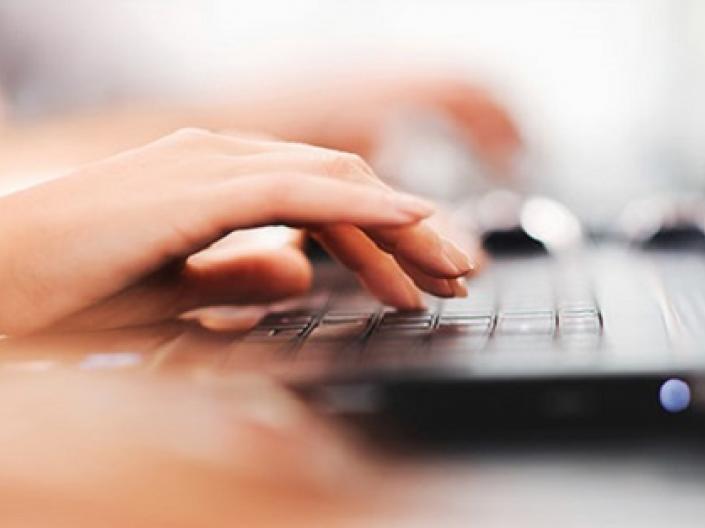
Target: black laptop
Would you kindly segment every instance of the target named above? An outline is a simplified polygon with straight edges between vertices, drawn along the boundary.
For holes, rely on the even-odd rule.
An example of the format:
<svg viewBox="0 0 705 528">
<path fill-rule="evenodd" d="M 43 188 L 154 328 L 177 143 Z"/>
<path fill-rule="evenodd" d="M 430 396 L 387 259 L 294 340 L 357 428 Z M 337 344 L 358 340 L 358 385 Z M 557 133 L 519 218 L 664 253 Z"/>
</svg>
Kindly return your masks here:
<svg viewBox="0 0 705 528">
<path fill-rule="evenodd" d="M 666 249 L 659 244 L 635 244 L 613 236 L 592 236 L 580 247 L 564 253 L 537 250 L 515 233 L 491 233 L 485 238 L 496 254 L 485 272 L 470 280 L 468 298 L 443 300 L 427 297 L 427 311 L 401 313 L 381 305 L 358 286 L 348 272 L 323 259 L 318 264 L 317 283 L 311 295 L 284 306 L 267 316 L 253 331 L 229 344 L 224 369 L 255 363 L 309 395 L 332 412 L 355 414 L 387 412 L 427 423 L 444 417 L 494 425 L 607 423 L 696 423 L 705 403 L 705 254 L 699 246 L 700 234 L 680 242 L 678 232 L 661 238 L 679 242 Z"/>
</svg>

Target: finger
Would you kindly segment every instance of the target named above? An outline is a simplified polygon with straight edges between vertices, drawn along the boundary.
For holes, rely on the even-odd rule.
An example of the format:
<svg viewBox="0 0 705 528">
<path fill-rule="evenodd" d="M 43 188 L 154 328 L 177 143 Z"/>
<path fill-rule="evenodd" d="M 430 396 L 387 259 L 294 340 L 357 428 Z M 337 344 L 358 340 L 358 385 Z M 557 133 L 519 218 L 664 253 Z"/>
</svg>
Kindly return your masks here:
<svg viewBox="0 0 705 528">
<path fill-rule="evenodd" d="M 378 179 L 370 167 L 357 155 L 327 149 L 305 146 L 286 149 L 277 149 L 274 143 L 274 150 L 240 156 L 236 159 L 239 164 L 246 168 L 242 173 L 275 173 L 281 171 L 281 167 L 286 167 L 287 171 L 299 173 L 326 176 L 345 181 L 369 184 L 374 184 L 379 188 L 392 190 Z"/>
<path fill-rule="evenodd" d="M 470 255 L 472 268 L 469 273 L 474 274 L 479 271 L 482 254 L 478 247 L 478 241 L 467 228 L 461 227 L 453 217 L 446 214 L 442 210 L 419 225 L 413 226 L 418 231 L 412 235 L 423 241 L 423 247 L 428 247 L 430 252 L 434 246 L 447 253 L 450 260 L 462 267 L 463 257 Z M 418 265 L 418 259 L 410 259 L 405 251 L 405 242 L 401 240 L 400 245 L 396 248 L 395 257 L 407 270 L 412 266 L 424 274 L 423 268 Z M 389 234 L 382 230 L 378 230 L 376 238 L 378 243 L 384 246 L 386 241 L 385 236 Z M 401 236 L 390 235 L 395 240 L 409 236 L 404 230 Z M 414 246 L 411 242 L 406 243 L 413 252 Z"/>
<path fill-rule="evenodd" d="M 451 241 L 443 238 L 431 226 L 421 223 L 415 225 L 396 229 L 374 228 L 366 231 L 381 248 L 412 263 L 426 274 L 443 278 L 454 278 L 467 274 L 473 267 L 466 254 Z M 335 179 L 362 183 L 381 189 L 389 189 L 359 156 L 325 149 L 295 149 L 264 155 L 250 157 L 252 165 L 262 169 L 284 166 L 306 173 L 322 173 Z"/>
<path fill-rule="evenodd" d="M 518 149 L 521 144 L 521 138 L 517 128 L 506 112 L 494 104 L 488 104 L 479 108 L 474 108 L 467 106 L 459 106 L 457 115 L 458 119 L 466 125 L 467 131 L 478 146 L 482 149 L 489 152 L 503 147 L 509 151 Z"/>
<path fill-rule="evenodd" d="M 447 279 L 430 276 L 423 272 L 413 263 L 401 257 L 396 257 L 395 259 L 401 268 L 412 280 L 416 286 L 423 290 L 436 296 L 449 298 L 454 297 L 467 297 L 467 288 L 463 278 L 451 278 Z"/>
<path fill-rule="evenodd" d="M 227 252 L 221 250 L 212 253 L 204 251 L 188 259 L 186 268 L 181 278 L 183 291 L 180 304 L 182 308 L 227 304 L 259 304 L 272 302 L 305 293 L 310 287 L 312 280 L 312 271 L 309 261 L 300 249 L 292 247 L 265 249 L 255 247 L 243 248 Z"/>
<path fill-rule="evenodd" d="M 377 242 L 380 247 L 413 263 L 426 274 L 443 278 L 455 278 L 466 274 L 472 270 L 472 264 L 464 253 L 451 241 L 440 237 L 433 228 L 422 223 L 407 228 L 395 229 L 374 228 L 367 232 Z M 264 170 L 285 166 L 304 173 L 322 173 L 336 179 L 366 184 L 381 190 L 389 188 L 378 178 L 364 161 L 359 156 L 323 149 L 303 149 L 294 148 L 290 150 L 249 157 L 253 169 Z"/>
<path fill-rule="evenodd" d="M 241 155 L 255 154 L 263 152 L 260 139 L 255 139 L 250 133 L 238 133 L 230 131 L 219 133 L 200 128 L 181 128 L 166 136 L 155 141 L 155 144 L 162 144 L 175 149 L 182 150 L 187 147 L 192 153 L 195 149 L 202 153 Z M 271 150 L 276 141 L 268 141 Z"/>
<path fill-rule="evenodd" d="M 316 239 L 329 251 L 331 255 L 355 273 L 363 285 L 374 295 L 386 304 L 399 308 L 412 310 L 422 308 L 423 304 L 419 292 L 392 257 L 379 250 L 376 246 L 367 236 L 354 226 L 346 225 L 324 227 L 314 232 Z"/>
<path fill-rule="evenodd" d="M 507 111 L 486 92 L 463 82 L 446 85 L 436 96 L 437 104 L 449 114 L 457 122 L 469 143 L 473 145 L 477 153 L 495 169 L 499 172 L 504 172 L 510 168 L 511 161 L 522 145 L 521 133 Z"/>
<path fill-rule="evenodd" d="M 253 171 L 276 171 L 280 167 L 285 166 L 296 172 L 327 175 L 334 179 L 365 184 L 381 189 L 390 189 L 374 173 L 364 160 L 356 155 L 333 150 L 292 143 L 281 146 L 276 142 L 258 141 L 264 147 L 280 150 L 245 157 L 248 168 Z M 390 230 L 382 228 L 369 230 L 368 234 L 377 242 L 380 247 L 404 259 L 426 274 L 443 278 L 454 278 L 467 274 L 473 267 L 465 253 L 449 240 L 441 238 L 432 227 L 422 224 L 406 228 Z"/>
<path fill-rule="evenodd" d="M 118 328 L 147 324 L 174 319 L 189 311 L 209 306 L 262 304 L 304 293 L 311 284 L 312 273 L 309 262 L 299 249 L 287 246 L 276 249 L 242 248 L 227 254 L 221 249 L 208 256 L 208 249 L 188 260 L 185 269 L 164 270 L 106 300 L 85 309 L 61 321 L 58 327 L 72 329 L 97 329 Z"/>
<path fill-rule="evenodd" d="M 267 308 L 264 306 L 235 306 L 228 305 L 224 306 L 209 306 L 192 310 L 182 314 L 181 319 L 187 320 L 196 321 L 202 326 L 214 331 L 240 332 L 244 332 L 254 327 L 267 313 Z"/>
<path fill-rule="evenodd" d="M 473 271 L 474 266 L 467 255 L 450 240 L 443 237 L 429 226 L 422 223 L 407 227 L 368 228 L 364 230 L 378 245 L 383 250 L 414 265 L 425 274 L 441 278 L 455 278 L 464 276 Z"/>
<path fill-rule="evenodd" d="M 245 141 L 258 141 L 281 142 L 286 142 L 278 138 L 274 135 L 259 131 L 250 130 L 228 129 L 217 130 L 218 134 L 229 136 Z"/>
<path fill-rule="evenodd" d="M 197 148 L 202 152 L 236 155 L 253 155 L 281 151 L 297 152 L 302 151 L 318 151 L 325 152 L 327 149 L 306 144 L 281 140 L 261 133 L 245 131 L 225 130 L 217 132 L 201 128 L 182 128 L 154 142 L 161 143 L 180 149 L 186 146 L 192 151 Z"/>
<path fill-rule="evenodd" d="M 467 292 L 463 284 L 454 278 L 448 279 L 429 276 L 418 268 L 414 263 L 402 258 L 396 257 L 397 266 L 383 266 L 383 272 L 388 272 L 381 278 L 378 260 L 387 261 L 389 256 L 380 250 L 363 232 L 352 226 L 336 226 L 320 229 L 316 238 L 336 257 L 345 265 L 359 274 L 362 280 L 375 295 L 378 291 L 371 289 L 378 283 L 383 286 L 382 291 L 392 290 L 392 297 L 404 298 L 408 289 L 408 281 L 399 279 L 405 274 L 421 289 L 436 296 L 444 297 L 465 296 Z M 395 301 L 388 304 L 396 305 Z"/>
<path fill-rule="evenodd" d="M 263 227 L 237 230 L 229 233 L 209 246 L 202 252 L 210 256 L 222 255 L 227 259 L 234 251 L 235 255 L 240 251 L 246 250 L 250 252 L 261 250 L 278 249 L 289 246 L 294 247 L 302 247 L 305 239 L 305 235 L 302 230 L 290 228 L 285 226 L 265 226 Z M 202 253 L 192 255 L 192 259 L 196 258 Z"/>
<path fill-rule="evenodd" d="M 180 150 L 186 147 L 191 151 L 198 150 L 203 153 L 235 155 L 254 155 L 269 152 L 299 150 L 326 150 L 320 147 L 310 146 L 305 144 L 289 142 L 256 132 L 247 131 L 225 130 L 217 132 L 201 128 L 193 128 L 189 127 L 179 129 L 168 135 L 155 141 Z"/>
<path fill-rule="evenodd" d="M 252 133 L 243 133 L 226 131 L 222 133 L 226 135 L 231 135 L 241 143 L 247 146 L 247 151 L 252 154 L 274 152 L 319 152 L 322 154 L 331 152 L 345 154 L 346 152 L 301 142 L 288 140 L 275 137 L 266 134 Z M 354 157 L 354 154 L 349 155 Z"/>
<path fill-rule="evenodd" d="M 433 208 L 429 202 L 413 196 L 355 183 L 350 183 L 317 176 L 290 174 L 272 174 L 253 177 L 236 178 L 229 182 L 209 187 L 207 201 L 213 224 L 210 229 L 226 232 L 239 228 L 273 224 L 301 225 L 305 224 L 348 223 L 358 225 L 402 225 L 415 223 L 433 213 Z"/>
</svg>

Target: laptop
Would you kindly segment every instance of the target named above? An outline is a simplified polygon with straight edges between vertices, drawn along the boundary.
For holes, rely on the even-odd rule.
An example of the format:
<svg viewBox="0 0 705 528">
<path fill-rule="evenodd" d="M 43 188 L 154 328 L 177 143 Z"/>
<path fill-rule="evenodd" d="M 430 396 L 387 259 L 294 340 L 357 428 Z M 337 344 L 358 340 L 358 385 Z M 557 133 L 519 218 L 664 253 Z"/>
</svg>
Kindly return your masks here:
<svg viewBox="0 0 705 528">
<path fill-rule="evenodd" d="M 468 298 L 443 300 L 427 296 L 425 311 L 401 313 L 384 306 L 360 288 L 353 276 L 318 251 L 314 287 L 309 295 L 280 304 L 249 333 L 240 335 L 191 328 L 146 352 L 128 341 L 121 351 L 90 348 L 85 355 L 71 353 L 63 364 L 89 370 L 129 370 L 155 372 L 200 369 L 226 375 L 231 372 L 264 372 L 284 382 L 329 413 L 359 416 L 386 416 L 420 425 L 466 423 L 499 427 L 590 424 L 705 424 L 705 313 L 705 237 L 700 216 L 705 204 L 700 198 L 680 199 L 671 213 L 652 202 L 629 208 L 624 231 L 611 226 L 587 229 L 564 206 L 545 198 L 526 199 L 506 191 L 485 190 L 458 208 L 458 216 L 470 231 L 480 233 L 492 260 L 485 270 L 470 280 Z M 0 344 L 0 368 L 21 365 L 41 371 L 58 361 L 45 341 L 34 337 L 39 356 L 31 356 L 16 339 Z"/>
<path fill-rule="evenodd" d="M 308 295 L 279 304 L 254 328 L 245 335 L 194 328 L 140 341 L 110 336 L 108 349 L 88 336 L 82 346 L 67 345 L 68 354 L 59 355 L 55 341 L 41 336 L 0 342 L 0 368 L 41 371 L 59 364 L 90 371 L 180 372 L 208 371 L 221 375 L 246 372 L 267 373 L 293 388 L 326 412 L 353 417 L 384 417 L 409 424 L 421 431 L 436 427 L 445 430 L 462 423 L 477 428 L 604 425 L 614 426 L 653 425 L 691 428 L 704 424 L 705 402 L 705 256 L 702 233 L 677 228 L 655 232 L 646 243 L 635 243 L 613 233 L 595 232 L 565 252 L 514 227 L 484 231 L 484 244 L 493 256 L 485 271 L 468 280 L 469 297 L 444 300 L 427 296 L 425 311 L 399 312 L 385 306 L 363 290 L 349 272 L 321 254 L 313 255 L 316 268 L 314 287 Z"/>
<path fill-rule="evenodd" d="M 705 403 L 705 255 L 698 248 L 652 249 L 607 237 L 590 240 L 580 248 L 565 254 L 505 247 L 482 274 L 469 280 L 469 297 L 447 300 L 426 297 L 427 310 L 416 312 L 398 312 L 382 305 L 360 288 L 350 274 L 329 260 L 317 261 L 317 281 L 311 294 L 275 309 L 251 331 L 238 339 L 218 337 L 222 349 L 227 351 L 220 368 L 235 371 L 250 368 L 267 371 L 315 400 L 330 412 L 348 414 L 390 414 L 429 424 L 444 417 L 488 424 L 576 424 L 594 421 L 606 423 L 696 423 Z M 517 241 L 515 233 L 506 240 Z"/>
</svg>

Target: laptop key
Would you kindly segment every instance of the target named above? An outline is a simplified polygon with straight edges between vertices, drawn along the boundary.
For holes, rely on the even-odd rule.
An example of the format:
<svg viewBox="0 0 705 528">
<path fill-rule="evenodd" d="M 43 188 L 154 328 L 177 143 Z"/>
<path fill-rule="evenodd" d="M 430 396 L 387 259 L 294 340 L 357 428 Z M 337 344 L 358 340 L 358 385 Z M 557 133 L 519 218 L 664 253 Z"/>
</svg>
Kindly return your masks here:
<svg viewBox="0 0 705 528">
<path fill-rule="evenodd" d="M 539 311 L 537 312 L 504 312 L 499 315 L 495 332 L 495 336 L 552 336 L 555 330 L 555 314 L 551 311 Z"/>
<path fill-rule="evenodd" d="M 561 335 L 588 334 L 593 335 L 601 334 L 601 326 L 599 318 L 595 315 L 586 315 L 584 316 L 559 316 L 559 324 L 558 328 L 560 336 Z"/>
<path fill-rule="evenodd" d="M 374 314 L 374 312 L 351 312 L 333 311 L 329 311 L 323 316 L 322 322 L 351 321 L 368 321 Z"/>
<path fill-rule="evenodd" d="M 313 330 L 308 336 L 307 340 L 343 340 L 356 339 L 362 336 L 368 328 L 369 323 L 369 319 L 353 319 L 347 320 L 343 319 L 335 320 L 324 318 Z"/>
<path fill-rule="evenodd" d="M 427 347 L 427 337 L 432 333 L 435 315 L 425 312 L 418 313 L 386 312 L 379 324 L 372 332 L 364 347 L 364 351 L 367 358 L 381 354 L 387 359 L 375 357 L 375 361 L 381 360 L 385 362 L 392 359 L 396 361 L 400 358 L 412 354 L 419 353 Z"/>
<path fill-rule="evenodd" d="M 290 328 L 284 327 L 282 328 L 256 328 L 252 330 L 242 338 L 242 342 L 262 342 L 260 341 L 275 342 L 292 341 L 300 337 L 305 332 L 305 328 L 300 328 L 296 327 Z"/>
<path fill-rule="evenodd" d="M 390 325 L 407 322 L 433 321 L 434 316 L 432 313 L 424 312 L 419 313 L 389 312 L 385 312 L 381 322 L 382 325 Z"/>
<path fill-rule="evenodd" d="M 488 316 L 444 316 L 439 317 L 438 326 L 434 335 L 449 337 L 450 336 L 489 336 L 492 326 L 493 318 Z"/>
<path fill-rule="evenodd" d="M 599 311 L 597 307 L 594 303 L 577 306 L 573 306 L 559 307 L 558 313 L 559 317 L 569 317 L 592 316 L 599 316 Z"/>
<path fill-rule="evenodd" d="M 401 333 L 413 332 L 422 333 L 432 330 L 434 316 L 431 314 L 416 315 L 395 313 L 386 313 L 375 332 L 376 334 Z"/>
<path fill-rule="evenodd" d="M 560 340 L 561 346 L 568 350 L 589 350 L 598 348 L 600 344 L 602 328 L 601 321 L 599 314 L 595 308 L 587 309 L 565 309 L 559 311 L 558 325 L 558 336 Z"/>
<path fill-rule="evenodd" d="M 480 351 L 486 347 L 492 328 L 494 319 L 491 315 L 461 314 L 450 313 L 452 314 L 442 314 L 439 318 L 437 327 L 431 338 L 430 349 L 431 356 L 456 357 L 461 360 L 468 354 Z"/>
</svg>

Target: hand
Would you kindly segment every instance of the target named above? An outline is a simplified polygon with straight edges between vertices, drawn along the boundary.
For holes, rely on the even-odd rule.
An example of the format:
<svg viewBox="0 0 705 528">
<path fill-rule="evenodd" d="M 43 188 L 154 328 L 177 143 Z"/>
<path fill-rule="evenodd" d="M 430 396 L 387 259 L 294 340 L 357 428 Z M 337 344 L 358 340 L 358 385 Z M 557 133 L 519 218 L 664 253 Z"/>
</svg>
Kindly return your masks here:
<svg viewBox="0 0 705 528">
<path fill-rule="evenodd" d="M 509 113 L 490 93 L 456 76 L 421 73 L 384 76 L 362 71 L 353 71 L 344 76 L 318 76 L 299 84 L 289 78 L 280 82 L 258 83 L 254 94 L 241 89 L 238 98 L 227 104 L 208 104 L 201 107 L 176 106 L 168 107 L 134 101 L 127 107 L 96 109 L 89 113 L 61 116 L 20 126 L 0 128 L 0 194 L 4 185 L 15 188 L 37 182 L 72 167 L 99 160 L 124 150 L 141 146 L 181 126 L 197 126 L 215 130 L 232 129 L 253 130 L 288 139 L 356 153 L 366 158 L 374 153 L 387 120 L 399 109 L 415 108 L 441 112 L 454 121 L 475 152 L 497 176 L 505 176 L 521 146 L 520 134 Z M 288 86 L 284 97 L 279 87 L 283 84 Z M 267 90 L 262 84 L 276 86 L 276 90 Z"/>
<path fill-rule="evenodd" d="M 499 176 L 505 176 L 522 143 L 519 131 L 510 114 L 490 92 L 457 76 L 424 74 L 385 76 L 367 72 L 355 72 L 355 76 L 346 76 L 339 82 L 322 80 L 319 84 L 326 87 L 325 91 L 304 88 L 285 99 L 283 108 L 278 109 L 275 117 L 267 119 L 266 105 L 260 105 L 258 113 L 265 127 L 271 122 L 271 129 L 279 135 L 329 147 L 358 153 L 366 157 L 374 152 L 387 119 L 400 109 L 408 108 L 440 112 L 453 121 L 474 151 Z M 259 125 L 256 118 L 250 125 Z"/>
<path fill-rule="evenodd" d="M 422 306 L 416 286 L 442 297 L 465 293 L 458 279 L 473 268 L 465 254 L 421 221 L 433 212 L 428 202 L 387 189 L 358 156 L 303 145 L 216 134 L 198 130 L 183 130 L 141 148 L 86 166 L 70 175 L 0 199 L 0 288 L 4 293 L 0 311 L 0 331 L 7 334 L 31 332 L 58 323 L 96 328 L 110 328 L 168 320 L 199 306 L 228 303 L 253 303 L 299 292 L 308 286 L 309 268 L 301 253 L 291 252 L 285 267 L 258 252 L 225 261 L 212 258 L 216 249 L 208 246 L 233 230 L 271 224 L 306 226 L 384 302 L 407 310 Z"/>
</svg>

